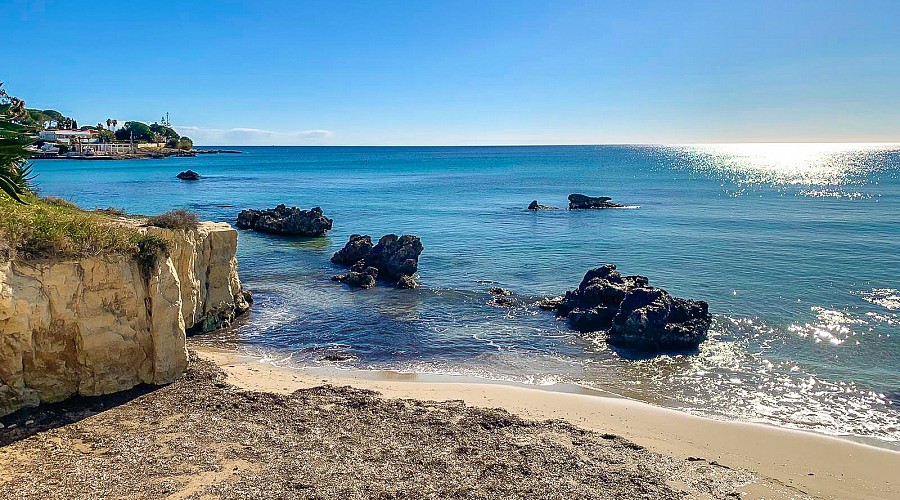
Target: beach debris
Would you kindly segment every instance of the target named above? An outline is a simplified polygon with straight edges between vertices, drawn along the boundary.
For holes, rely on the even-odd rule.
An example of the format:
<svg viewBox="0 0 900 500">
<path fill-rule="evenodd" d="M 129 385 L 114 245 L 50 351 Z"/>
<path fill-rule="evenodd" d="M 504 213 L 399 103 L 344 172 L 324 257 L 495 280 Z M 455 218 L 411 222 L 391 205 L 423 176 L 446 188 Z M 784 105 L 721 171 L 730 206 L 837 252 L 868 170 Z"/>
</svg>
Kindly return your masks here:
<svg viewBox="0 0 900 500">
<path fill-rule="evenodd" d="M 561 300 L 546 300 L 544 309 L 555 310 L 560 317 L 565 317 L 572 328 L 580 332 L 607 331 L 607 342 L 616 346 L 650 352 L 695 349 L 706 339 L 712 319 L 706 302 L 673 297 L 665 290 L 650 286 L 647 278 L 643 276 L 622 276 L 613 264 L 608 264 L 588 271 L 577 289 L 567 292 Z"/>
<path fill-rule="evenodd" d="M 531 210 L 556 210 L 560 209 L 558 207 L 548 206 L 538 204 L 538 200 L 533 200 L 526 209 Z"/>
<path fill-rule="evenodd" d="M 287 236 L 320 237 L 325 235 L 333 227 L 333 220 L 325 216 L 319 206 L 307 211 L 294 207 L 287 208 L 283 203 L 272 209 L 262 210 L 250 209 L 241 211 L 237 218 L 236 224 L 239 229 L 251 229 L 258 232 Z"/>
<path fill-rule="evenodd" d="M 188 170 L 180 173 L 175 176 L 179 179 L 189 181 L 196 181 L 201 179 L 201 175 L 193 170 Z"/>
<path fill-rule="evenodd" d="M 353 234 L 346 245 L 332 256 L 331 261 L 338 265 L 351 265 L 351 274 L 332 277 L 333 281 L 356 280 L 350 277 L 353 273 L 366 273 L 369 268 L 375 270 L 374 278 L 396 283 L 397 288 L 404 289 L 417 288 L 419 285 L 416 278 L 418 267 L 418 259 L 424 248 L 419 237 L 412 235 L 406 235 L 398 236 L 394 234 L 385 235 L 373 247 L 370 236 Z"/>
<path fill-rule="evenodd" d="M 610 197 L 593 197 L 575 193 L 568 196 L 569 203 L 568 210 L 587 209 L 622 208 L 624 205 L 612 202 Z"/>
</svg>

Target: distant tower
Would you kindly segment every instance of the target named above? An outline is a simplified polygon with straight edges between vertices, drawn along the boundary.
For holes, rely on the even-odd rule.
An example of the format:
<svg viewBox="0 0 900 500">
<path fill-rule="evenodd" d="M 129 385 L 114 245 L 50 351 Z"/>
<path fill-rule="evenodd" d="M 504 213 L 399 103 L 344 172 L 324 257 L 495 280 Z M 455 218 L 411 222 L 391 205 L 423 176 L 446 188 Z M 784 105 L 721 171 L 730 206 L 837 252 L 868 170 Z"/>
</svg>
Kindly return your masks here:
<svg viewBox="0 0 900 500">
<path fill-rule="evenodd" d="M 169 114 L 167 111 L 166 116 L 166 126 L 171 126 L 169 119 Z"/>
</svg>

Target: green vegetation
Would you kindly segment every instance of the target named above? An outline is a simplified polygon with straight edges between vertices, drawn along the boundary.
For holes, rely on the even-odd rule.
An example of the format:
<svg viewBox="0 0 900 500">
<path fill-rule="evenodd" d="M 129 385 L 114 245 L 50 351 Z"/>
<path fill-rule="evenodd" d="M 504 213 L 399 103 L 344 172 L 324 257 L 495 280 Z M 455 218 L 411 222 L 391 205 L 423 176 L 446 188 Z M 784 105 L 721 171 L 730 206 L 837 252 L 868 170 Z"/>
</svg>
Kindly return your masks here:
<svg viewBox="0 0 900 500">
<path fill-rule="evenodd" d="M 196 213 L 186 210 L 178 209 L 148 218 L 148 225 L 162 228 L 180 230 L 196 230 L 199 223 L 199 217 Z"/>
<path fill-rule="evenodd" d="M 155 123 L 148 125 L 144 123 L 136 121 L 127 121 L 122 128 L 115 131 L 115 137 L 117 140 L 124 141 L 134 140 L 136 142 L 142 142 L 167 143 L 172 140 L 177 141 L 181 138 L 173 129 L 165 125 Z"/>
<path fill-rule="evenodd" d="M 22 117 L 22 124 L 28 127 L 38 130 L 45 130 L 53 127 L 63 129 L 73 129 L 78 127 L 77 121 L 69 117 L 64 116 L 59 112 L 55 110 L 47 110 L 27 109 L 25 116 Z"/>
<path fill-rule="evenodd" d="M 168 253 L 169 249 L 169 243 L 164 239 L 155 235 L 143 234 L 136 242 L 137 251 L 135 252 L 134 256 L 141 270 L 142 274 L 145 279 L 149 279 L 158 264 L 160 258 Z"/>
<path fill-rule="evenodd" d="M 0 83 L 0 191 L 20 203 L 25 203 L 23 198 L 30 190 L 31 170 L 26 161 L 31 156 L 27 148 L 34 142 L 28 134 L 29 129 L 20 123 L 28 116 L 24 101 L 15 97 L 8 95 Z"/>
<path fill-rule="evenodd" d="M 29 205 L 19 204 L 8 198 L 0 198 L 0 257 L 9 258 L 17 257 L 28 260 L 41 259 L 70 259 L 112 254 L 131 256 L 138 262 L 146 277 L 155 268 L 158 258 L 168 251 L 168 243 L 158 236 L 143 233 L 136 228 L 118 223 L 115 216 L 100 211 L 90 212 L 82 210 L 70 202 L 56 198 L 41 199 L 27 194 Z"/>
</svg>

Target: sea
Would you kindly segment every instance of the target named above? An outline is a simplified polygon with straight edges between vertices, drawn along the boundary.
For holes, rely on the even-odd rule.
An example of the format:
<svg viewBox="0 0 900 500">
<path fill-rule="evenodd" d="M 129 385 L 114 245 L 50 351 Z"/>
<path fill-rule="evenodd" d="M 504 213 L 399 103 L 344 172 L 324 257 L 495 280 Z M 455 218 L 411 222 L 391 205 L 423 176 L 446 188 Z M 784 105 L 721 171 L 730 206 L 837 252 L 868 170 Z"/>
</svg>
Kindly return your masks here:
<svg viewBox="0 0 900 500">
<path fill-rule="evenodd" d="M 900 144 L 719 144 L 662 146 L 650 145 L 479 147 L 240 147 L 241 154 L 212 154 L 186 158 L 110 161 L 36 160 L 40 194 L 64 197 L 86 208 L 113 207 L 148 216 L 176 208 L 193 209 L 205 220 L 233 222 L 241 209 L 292 205 L 308 209 L 319 205 L 334 222 L 333 230 L 323 238 L 289 238 L 239 231 L 239 275 L 256 300 L 251 313 L 230 330 L 194 337 L 191 342 L 230 349 L 289 366 L 330 366 L 337 355 L 339 368 L 454 375 L 547 387 L 574 385 L 714 418 L 762 423 L 826 433 L 900 450 Z M 533 303 L 576 287 L 587 269 L 614 262 L 623 274 L 640 274 L 677 296 L 708 301 L 714 320 L 709 339 L 696 352 L 643 358 L 609 348 L 603 333 L 579 334 Z M 370 290 L 352 290 L 329 279 L 343 270 L 328 260 L 353 234 L 368 234 L 375 239 L 389 233 L 419 235 L 425 248 L 420 260 L 420 290 L 399 290 L 382 285 Z M 626 208 L 576 211 L 564 210 L 570 193 L 611 197 Z M 487 290 L 495 285 L 513 291 L 513 306 L 492 304 Z M 203 174 L 199 182 L 180 181 L 174 175 L 189 168 Z M 563 210 L 530 211 L 525 208 L 534 200 Z"/>
</svg>

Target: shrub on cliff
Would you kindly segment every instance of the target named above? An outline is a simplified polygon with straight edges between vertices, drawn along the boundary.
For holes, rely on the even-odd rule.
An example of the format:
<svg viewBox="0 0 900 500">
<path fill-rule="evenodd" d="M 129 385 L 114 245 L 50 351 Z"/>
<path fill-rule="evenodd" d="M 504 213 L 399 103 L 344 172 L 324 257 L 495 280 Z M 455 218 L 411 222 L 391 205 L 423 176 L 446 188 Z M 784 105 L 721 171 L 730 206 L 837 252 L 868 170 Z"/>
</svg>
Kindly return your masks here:
<svg viewBox="0 0 900 500">
<path fill-rule="evenodd" d="M 0 258 L 42 259 L 62 259 L 79 258 L 110 254 L 134 256 L 142 266 L 155 261 L 150 258 L 167 249 L 158 241 L 148 241 L 157 237 L 145 234 L 134 227 L 122 224 L 113 216 L 100 212 L 90 212 L 82 210 L 73 204 L 59 199 L 42 199 L 27 194 L 28 205 L 20 204 L 5 196 L 0 199 Z"/>
<path fill-rule="evenodd" d="M 149 218 L 147 224 L 151 226 L 176 230 L 196 230 L 199 223 L 199 216 L 195 213 L 187 210 L 177 209 L 155 216 Z"/>
</svg>

